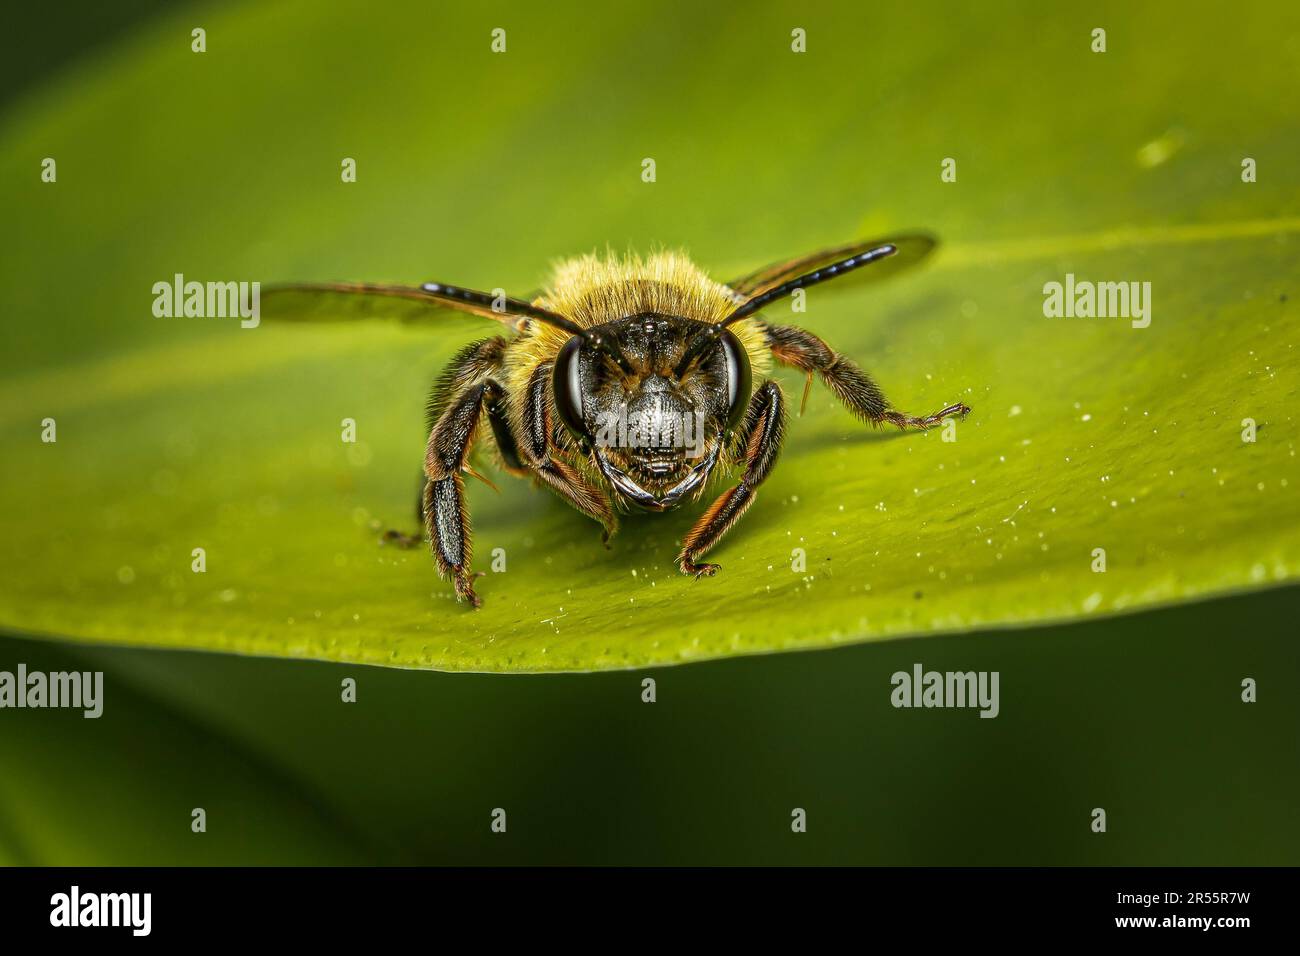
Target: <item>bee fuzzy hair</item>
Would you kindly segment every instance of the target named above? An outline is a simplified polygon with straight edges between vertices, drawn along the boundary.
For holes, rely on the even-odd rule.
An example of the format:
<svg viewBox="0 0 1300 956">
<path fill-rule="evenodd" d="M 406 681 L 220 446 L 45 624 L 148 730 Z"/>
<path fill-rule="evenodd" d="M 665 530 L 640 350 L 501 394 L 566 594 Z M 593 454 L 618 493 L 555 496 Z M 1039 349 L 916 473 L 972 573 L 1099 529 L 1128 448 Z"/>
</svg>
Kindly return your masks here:
<svg viewBox="0 0 1300 956">
<path fill-rule="evenodd" d="M 550 285 L 538 302 L 586 327 L 641 313 L 683 316 L 706 322 L 720 322 L 736 308 L 735 296 L 729 288 L 711 279 L 684 254 L 668 251 L 646 256 L 608 254 L 604 257 L 588 255 L 562 261 L 556 265 Z"/>
<path fill-rule="evenodd" d="M 560 261 L 555 265 L 550 284 L 534 303 L 568 318 L 584 328 L 643 313 L 678 316 L 710 323 L 720 323 L 736 309 L 738 298 L 731 288 L 712 279 L 682 252 L 662 251 L 643 257 L 634 254 L 620 255 L 610 252 L 603 257 L 591 254 Z M 756 375 L 771 367 L 764 333 L 756 322 L 744 321 L 731 327 L 746 349 Z M 566 342 L 569 334 L 552 327 L 537 328 L 540 347 L 556 350 Z"/>
</svg>

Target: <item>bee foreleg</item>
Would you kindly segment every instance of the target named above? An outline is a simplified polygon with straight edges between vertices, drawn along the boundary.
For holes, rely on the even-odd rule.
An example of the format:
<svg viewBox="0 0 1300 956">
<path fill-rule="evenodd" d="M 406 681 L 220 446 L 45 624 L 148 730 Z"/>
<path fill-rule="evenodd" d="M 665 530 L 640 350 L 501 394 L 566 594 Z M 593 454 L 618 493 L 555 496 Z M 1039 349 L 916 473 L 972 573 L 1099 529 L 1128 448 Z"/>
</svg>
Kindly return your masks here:
<svg viewBox="0 0 1300 956">
<path fill-rule="evenodd" d="M 473 342 L 459 352 L 435 381 L 426 404 L 427 427 L 431 434 L 448 406 L 469 388 L 489 381 L 492 385 L 483 400 L 489 416 L 496 441 L 500 447 L 504 466 L 509 470 L 519 467 L 513 438 L 506 424 L 498 421 L 503 416 L 504 392 L 489 376 L 500 371 L 507 342 L 504 338 L 496 337 Z M 391 528 L 380 537 L 380 543 L 406 549 L 415 547 L 424 539 L 423 529 L 409 533 Z M 425 492 L 428 481 L 422 472 L 415 501 L 416 526 L 422 529 L 425 524 Z"/>
<path fill-rule="evenodd" d="M 964 416 L 971 410 L 961 403 L 950 405 L 931 415 L 916 417 L 891 409 L 879 386 L 853 362 L 838 354 L 817 336 L 797 327 L 764 324 L 769 346 L 776 361 L 811 375 L 817 372 L 826 385 L 857 418 L 873 425 L 892 424 L 902 429 L 911 428 L 926 429 L 942 423 L 945 418 L 953 415 Z"/>
<path fill-rule="evenodd" d="M 472 545 L 468 512 L 465 503 L 462 473 L 484 404 L 500 396 L 500 386 L 491 380 L 466 388 L 449 402 L 430 432 L 425 459 L 426 482 L 422 505 L 423 517 L 433 553 L 440 575 L 453 581 L 458 599 L 479 607 L 481 602 L 473 588 L 474 574 L 470 572 Z"/>
<path fill-rule="evenodd" d="M 687 534 L 677 560 L 682 573 L 698 576 L 713 576 L 720 568 L 718 564 L 697 563 L 697 559 L 712 548 L 739 519 L 753 502 L 757 488 L 768 476 L 779 454 L 784 431 L 786 414 L 783 394 L 778 384 L 769 380 L 756 390 L 750 402 L 736 445 L 742 449 L 745 471 L 739 483 L 717 498 Z"/>
</svg>

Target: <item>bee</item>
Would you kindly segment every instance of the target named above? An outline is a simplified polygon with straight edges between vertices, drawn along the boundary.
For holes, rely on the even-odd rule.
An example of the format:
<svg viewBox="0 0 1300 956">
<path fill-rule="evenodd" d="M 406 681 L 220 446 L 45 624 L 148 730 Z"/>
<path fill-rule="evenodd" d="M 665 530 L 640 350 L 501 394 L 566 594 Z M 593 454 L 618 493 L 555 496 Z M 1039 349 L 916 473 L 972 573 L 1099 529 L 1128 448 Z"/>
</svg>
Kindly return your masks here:
<svg viewBox="0 0 1300 956">
<path fill-rule="evenodd" d="M 847 245 L 772 264 L 730 282 L 717 282 L 683 254 L 583 256 L 559 262 L 546 290 L 526 300 L 434 282 L 413 286 L 356 283 L 280 285 L 263 292 L 263 316 L 293 320 L 389 317 L 411 322 L 435 322 L 448 313 L 468 313 L 505 324 L 509 334 L 490 336 L 464 347 L 434 382 L 427 404 L 423 489 L 416 507 L 423 530 L 412 537 L 389 531 L 387 538 L 409 545 L 427 536 L 439 574 L 452 582 L 458 600 L 478 607 L 463 475 L 481 477 L 468 463 L 472 447 L 491 438 L 503 470 L 531 478 L 601 525 L 606 546 L 618 529 L 619 514 L 633 508 L 660 513 L 700 498 L 711 476 L 739 475 L 703 512 L 683 539 L 676 562 L 683 575 L 714 576 L 721 566 L 701 560 L 750 508 L 781 451 L 788 405 L 778 382 L 766 377 L 774 362 L 805 373 L 804 404 L 815 375 L 863 424 L 923 430 L 970 411 L 960 402 L 920 418 L 895 410 L 868 374 L 811 332 L 761 316 L 761 309 L 831 279 L 883 277 L 922 260 L 936 242 L 921 234 Z"/>
</svg>

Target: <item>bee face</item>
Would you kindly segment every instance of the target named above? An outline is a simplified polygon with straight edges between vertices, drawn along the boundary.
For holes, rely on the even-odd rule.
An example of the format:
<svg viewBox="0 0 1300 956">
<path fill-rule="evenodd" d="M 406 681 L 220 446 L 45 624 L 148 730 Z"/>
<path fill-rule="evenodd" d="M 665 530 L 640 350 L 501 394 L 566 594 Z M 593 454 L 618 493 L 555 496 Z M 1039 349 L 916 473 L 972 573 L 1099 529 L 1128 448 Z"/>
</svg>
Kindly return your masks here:
<svg viewBox="0 0 1300 956">
<path fill-rule="evenodd" d="M 601 472 L 623 501 L 654 512 L 672 508 L 702 487 L 721 452 L 729 431 L 743 415 L 750 393 L 750 368 L 745 350 L 730 332 L 713 324 L 674 316 L 643 314 L 592 327 L 589 337 L 574 336 L 562 349 L 553 367 L 553 394 L 560 419 L 579 442 L 589 448 Z"/>
</svg>

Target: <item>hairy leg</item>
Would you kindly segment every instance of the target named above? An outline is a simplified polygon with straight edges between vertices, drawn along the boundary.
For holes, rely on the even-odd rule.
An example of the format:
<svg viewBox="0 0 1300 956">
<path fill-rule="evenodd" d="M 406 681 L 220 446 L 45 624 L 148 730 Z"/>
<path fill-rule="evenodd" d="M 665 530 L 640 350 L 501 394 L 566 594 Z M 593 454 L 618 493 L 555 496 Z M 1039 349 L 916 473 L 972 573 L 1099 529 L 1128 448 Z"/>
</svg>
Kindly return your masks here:
<svg viewBox="0 0 1300 956">
<path fill-rule="evenodd" d="M 431 431 L 450 403 L 468 388 L 482 383 L 490 378 L 501 379 L 505 350 L 508 343 L 506 339 L 498 336 L 473 342 L 461 349 L 434 380 L 426 404 L 426 433 Z"/>
<path fill-rule="evenodd" d="M 473 588 L 474 575 L 470 570 L 472 543 L 468 512 L 465 503 L 462 473 L 467 470 L 466 461 L 484 407 L 504 395 L 501 386 L 493 380 L 488 380 L 467 388 L 447 403 L 442 414 L 430 432 L 425 461 L 426 482 L 422 504 L 425 527 L 440 575 L 453 581 L 458 599 L 477 607 L 481 604 Z"/>
<path fill-rule="evenodd" d="M 488 381 L 501 370 L 507 340 L 499 336 L 472 343 L 461 350 L 434 382 L 426 406 L 426 431 L 431 433 L 451 402 L 468 388 Z M 493 381 L 493 388 L 483 401 L 504 468 L 511 474 L 527 475 L 527 468 L 520 460 L 518 445 L 506 415 L 507 404 L 503 390 Z M 405 549 L 416 547 L 424 538 L 426 477 L 422 472 L 415 500 L 416 531 L 408 533 L 394 528 L 381 535 L 381 542 Z M 476 476 L 487 482 L 486 478 L 471 471 Z"/>
<path fill-rule="evenodd" d="M 950 405 L 930 415 L 917 417 L 891 409 L 879 386 L 853 362 L 838 354 L 817 336 L 796 327 L 765 324 L 769 346 L 775 358 L 781 363 L 805 372 L 807 377 L 803 400 L 805 405 L 813 374 L 819 374 L 826 385 L 857 418 L 874 425 L 893 424 L 900 428 L 931 428 L 952 415 L 965 416 L 971 409 L 960 403 Z"/>
<path fill-rule="evenodd" d="M 435 383 L 427 405 L 429 432 L 424 469 L 427 481 L 417 505 L 440 576 L 452 580 L 458 598 L 477 608 L 481 603 L 473 588 L 474 575 L 470 570 L 472 543 L 468 512 L 465 503 L 462 472 L 472 473 L 466 464 L 482 411 L 486 408 L 507 467 L 518 455 L 508 429 L 503 433 L 495 420 L 504 402 L 504 388 L 491 377 L 501 371 L 507 341 L 496 337 L 476 342 L 462 349 Z"/>
<path fill-rule="evenodd" d="M 682 573 L 698 576 L 712 576 L 721 567 L 715 564 L 697 563 L 699 557 L 712 548 L 739 519 L 753 502 L 757 486 L 763 482 L 770 472 L 780 451 L 785 422 L 784 398 L 778 384 L 768 380 L 757 389 L 750 403 L 739 437 L 738 445 L 743 451 L 745 471 L 739 483 L 721 495 L 701 517 L 686 536 L 677 562 Z"/>
</svg>

